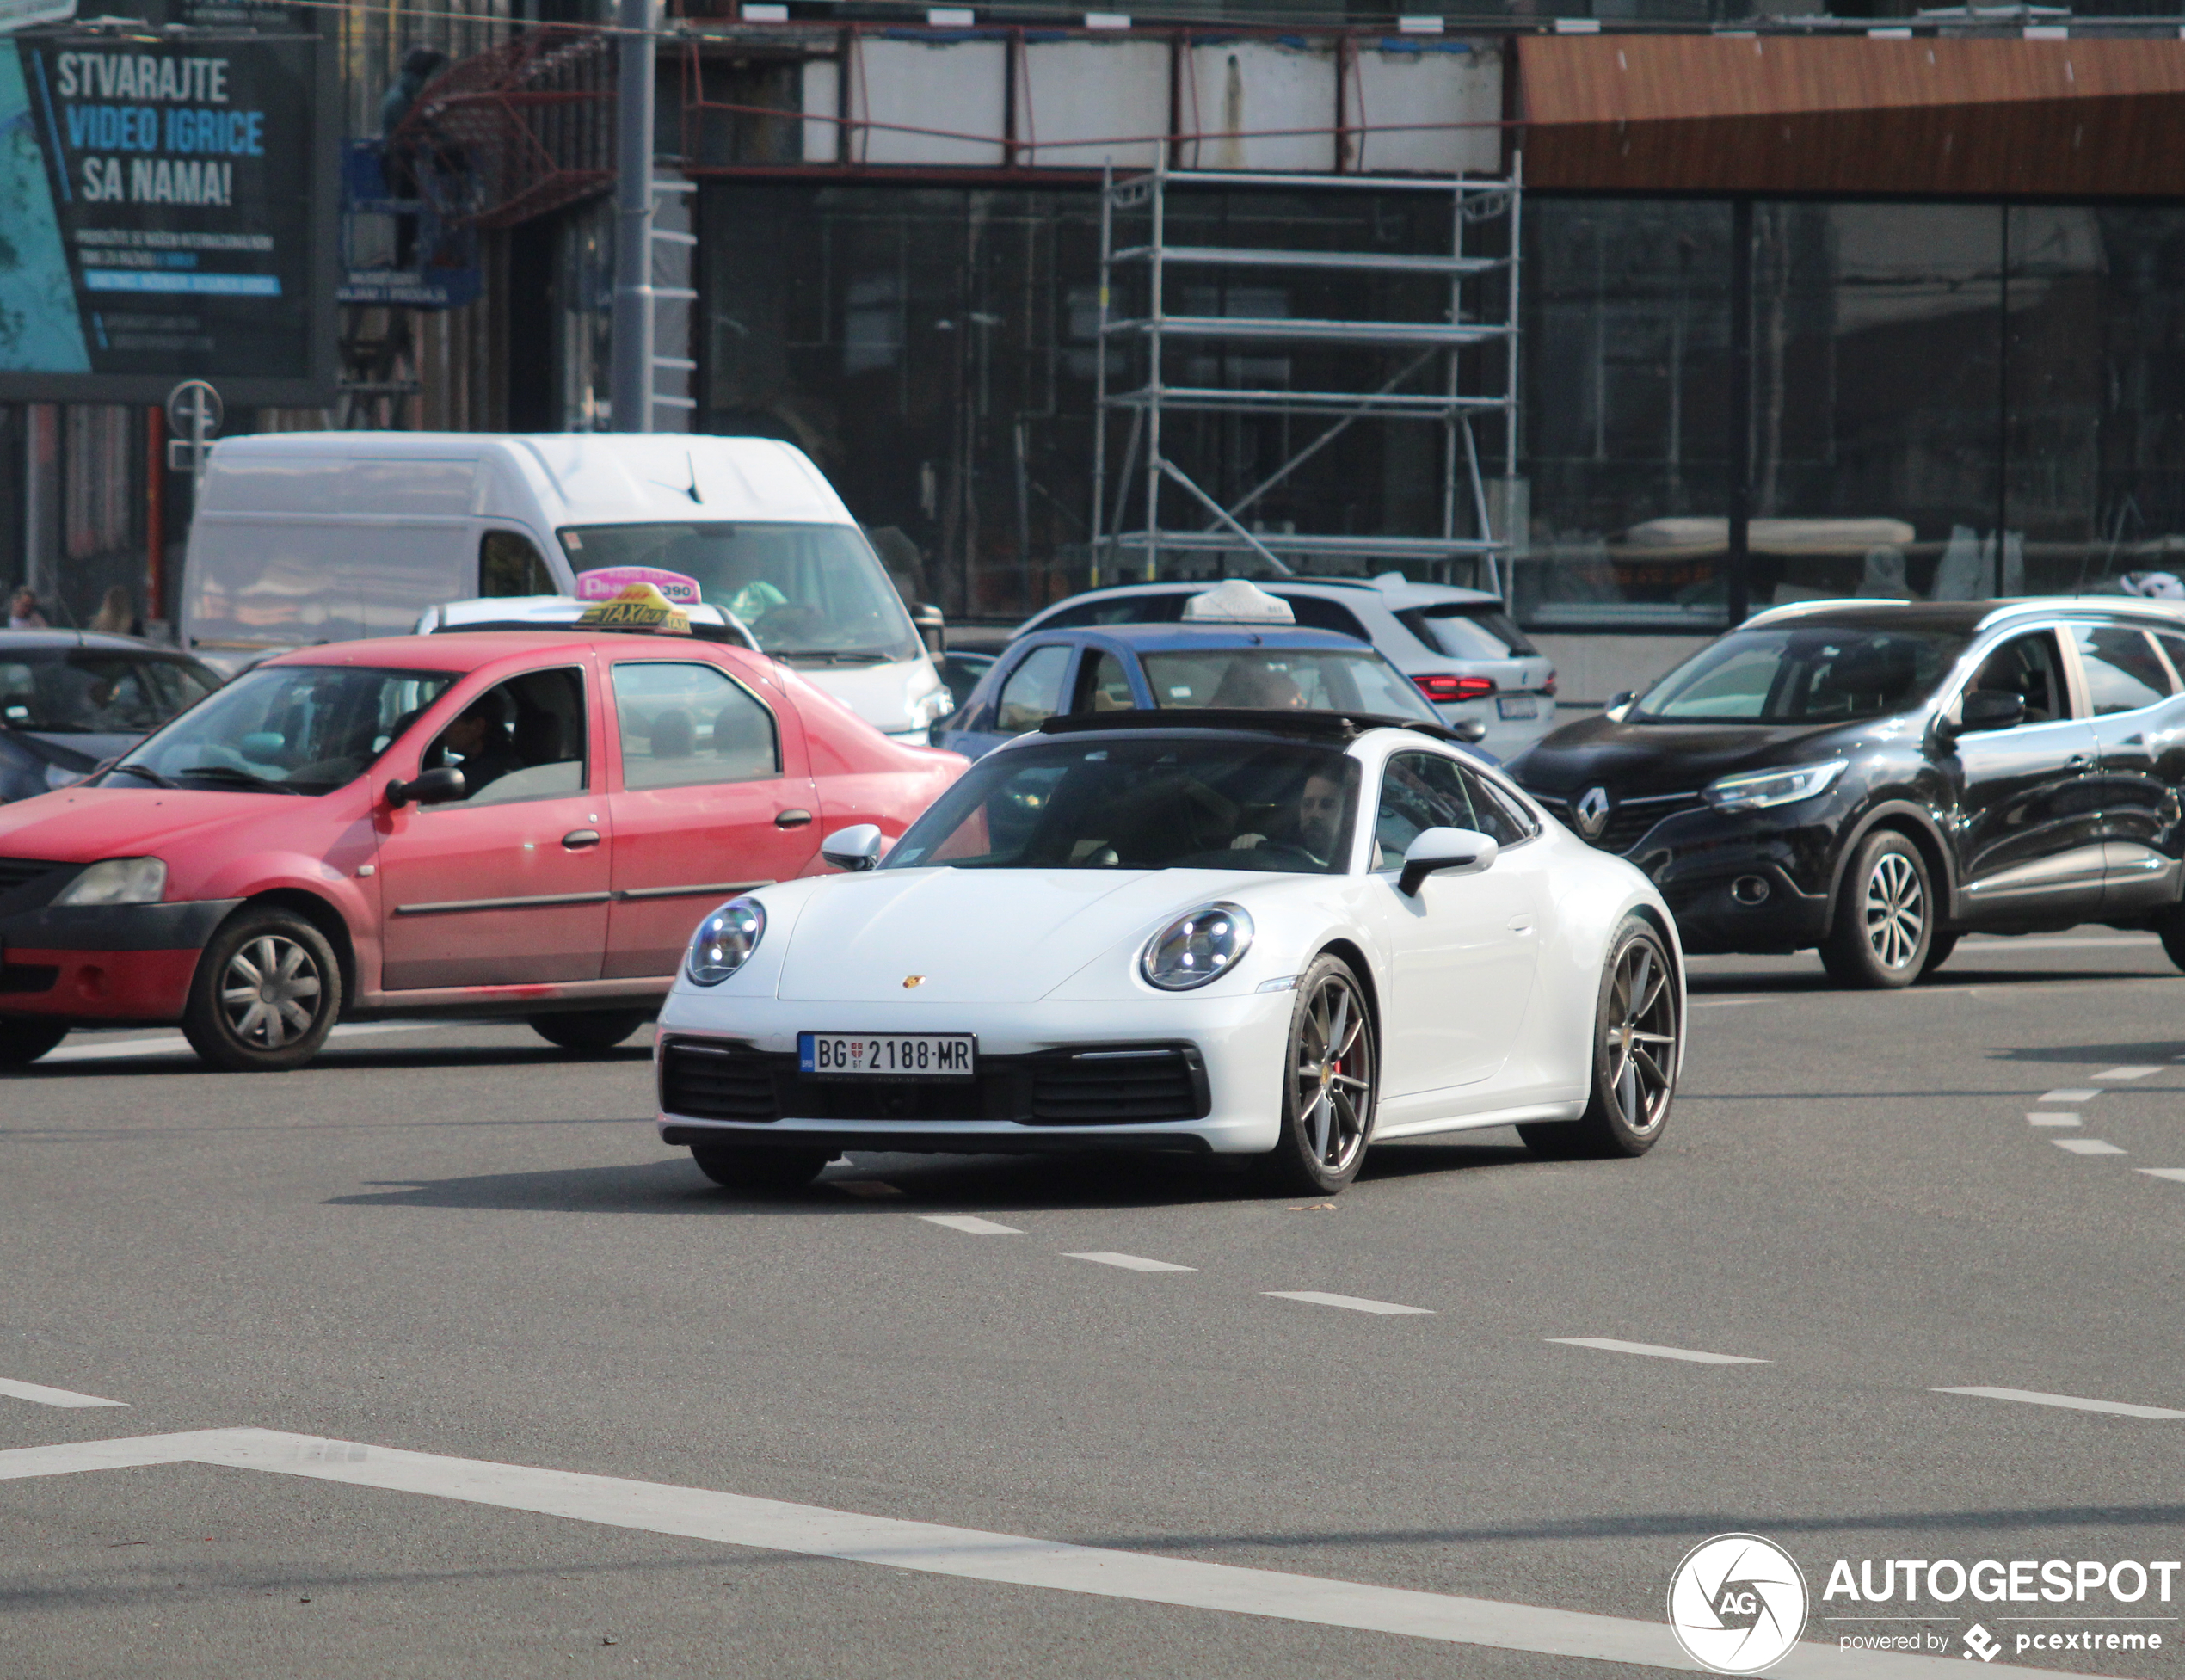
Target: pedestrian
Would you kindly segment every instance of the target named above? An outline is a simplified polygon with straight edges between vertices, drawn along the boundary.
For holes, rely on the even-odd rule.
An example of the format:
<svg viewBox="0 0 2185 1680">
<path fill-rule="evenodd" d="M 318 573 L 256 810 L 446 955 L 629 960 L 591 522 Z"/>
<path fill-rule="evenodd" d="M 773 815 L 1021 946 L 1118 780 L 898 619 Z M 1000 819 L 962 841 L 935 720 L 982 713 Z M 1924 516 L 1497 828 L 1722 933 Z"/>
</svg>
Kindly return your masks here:
<svg viewBox="0 0 2185 1680">
<path fill-rule="evenodd" d="M 89 628 L 102 633 L 141 637 L 144 632 L 142 621 L 135 616 L 126 586 L 117 584 L 108 588 Z"/>
<path fill-rule="evenodd" d="M 11 630 L 42 630 L 49 627 L 46 620 L 39 610 L 38 597 L 31 588 L 24 586 L 16 590 L 11 600 L 8 627 Z"/>
</svg>

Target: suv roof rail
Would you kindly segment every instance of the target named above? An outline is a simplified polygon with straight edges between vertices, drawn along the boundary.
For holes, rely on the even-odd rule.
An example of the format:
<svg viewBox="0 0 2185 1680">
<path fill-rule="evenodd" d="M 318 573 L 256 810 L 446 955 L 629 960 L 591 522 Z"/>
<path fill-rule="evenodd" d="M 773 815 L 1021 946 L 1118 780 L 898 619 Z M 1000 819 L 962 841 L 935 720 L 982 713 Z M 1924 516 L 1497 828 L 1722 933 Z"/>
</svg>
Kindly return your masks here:
<svg viewBox="0 0 2185 1680">
<path fill-rule="evenodd" d="M 2021 598 L 2000 601 L 1979 622 L 1980 629 L 2018 617 L 2067 611 L 2091 611 L 2142 614 L 2175 625 L 2185 625 L 2185 602 L 2167 601 L 2144 597 L 2102 594 Z"/>
</svg>

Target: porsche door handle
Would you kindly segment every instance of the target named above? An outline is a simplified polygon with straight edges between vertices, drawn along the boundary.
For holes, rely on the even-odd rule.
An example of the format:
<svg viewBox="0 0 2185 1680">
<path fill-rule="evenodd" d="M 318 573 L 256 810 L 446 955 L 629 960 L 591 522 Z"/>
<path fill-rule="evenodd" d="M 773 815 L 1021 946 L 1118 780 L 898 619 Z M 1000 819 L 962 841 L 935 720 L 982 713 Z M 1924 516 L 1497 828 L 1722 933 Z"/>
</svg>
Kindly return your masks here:
<svg viewBox="0 0 2185 1680">
<path fill-rule="evenodd" d="M 2093 767 L 2094 760 L 2090 754 L 2081 754 L 2071 755 L 2065 761 L 2065 767 L 2068 770 L 2084 770 Z"/>
<path fill-rule="evenodd" d="M 578 829 L 569 832 L 562 837 L 561 844 L 568 850 L 581 850 L 599 845 L 601 836 L 595 829 Z"/>
<path fill-rule="evenodd" d="M 814 821 L 813 814 L 809 810 L 799 809 L 791 809 L 780 811 L 774 819 L 775 826 L 785 830 L 809 825 Z"/>
</svg>

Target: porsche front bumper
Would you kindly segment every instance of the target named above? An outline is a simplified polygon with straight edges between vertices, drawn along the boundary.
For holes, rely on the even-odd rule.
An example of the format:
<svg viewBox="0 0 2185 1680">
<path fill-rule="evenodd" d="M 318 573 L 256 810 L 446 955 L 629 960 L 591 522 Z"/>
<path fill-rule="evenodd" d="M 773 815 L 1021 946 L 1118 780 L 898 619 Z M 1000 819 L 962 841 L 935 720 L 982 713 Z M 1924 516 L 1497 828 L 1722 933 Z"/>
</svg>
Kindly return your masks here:
<svg viewBox="0 0 2185 1680">
<path fill-rule="evenodd" d="M 1247 1154 L 1272 1149 L 1280 1128 L 1283 1068 L 1295 994 L 1289 991 L 1123 1001 L 1016 1004 L 808 1003 L 705 997 L 680 987 L 662 1012 L 655 1050 L 659 1133 L 671 1145 L 731 1139 L 757 1146 L 940 1153 L 1019 1153 L 1111 1148 Z M 976 1036 L 976 1075 L 972 1080 L 816 1079 L 797 1070 L 799 1033 L 968 1032 Z"/>
</svg>

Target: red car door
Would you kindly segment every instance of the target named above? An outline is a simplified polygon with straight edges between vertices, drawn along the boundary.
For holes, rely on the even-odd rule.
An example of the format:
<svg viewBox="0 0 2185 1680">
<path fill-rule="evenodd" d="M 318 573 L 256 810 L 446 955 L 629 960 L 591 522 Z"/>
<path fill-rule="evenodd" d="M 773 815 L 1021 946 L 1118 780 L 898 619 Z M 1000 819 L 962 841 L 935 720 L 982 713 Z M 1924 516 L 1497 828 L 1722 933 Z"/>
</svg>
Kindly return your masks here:
<svg viewBox="0 0 2185 1680">
<path fill-rule="evenodd" d="M 471 785 L 462 801 L 432 806 L 403 805 L 391 812 L 379 846 L 385 991 L 594 980 L 600 977 L 608 922 L 611 815 L 604 792 L 596 663 L 588 652 L 576 651 L 482 686 L 465 683 L 442 705 L 415 763 L 392 772 L 403 776 L 444 766 L 463 770 Z"/>
<path fill-rule="evenodd" d="M 613 658 L 610 675 L 617 757 L 611 797 L 612 891 L 605 978 L 674 975 L 698 921 L 716 904 L 742 889 L 803 874 L 816 855 L 818 803 L 799 719 L 776 687 L 754 669 L 745 678 L 709 658 Z"/>
</svg>

